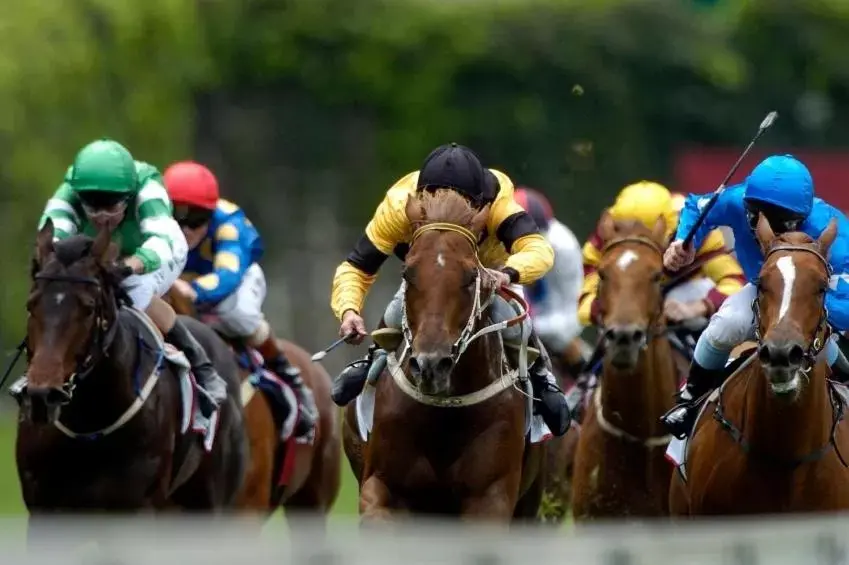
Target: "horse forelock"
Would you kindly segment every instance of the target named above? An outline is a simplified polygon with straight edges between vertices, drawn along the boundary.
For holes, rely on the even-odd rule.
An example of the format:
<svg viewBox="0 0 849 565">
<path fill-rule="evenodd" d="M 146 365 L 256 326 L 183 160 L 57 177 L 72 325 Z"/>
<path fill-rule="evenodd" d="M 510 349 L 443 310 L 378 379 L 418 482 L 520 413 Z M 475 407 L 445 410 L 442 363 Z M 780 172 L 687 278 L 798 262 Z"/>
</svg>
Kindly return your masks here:
<svg viewBox="0 0 849 565">
<path fill-rule="evenodd" d="M 433 223 L 448 223 L 471 229 L 473 219 L 478 212 L 465 197 L 453 190 L 447 189 L 439 189 L 433 192 L 427 191 L 420 192 L 416 197 L 422 207 L 425 218 L 422 225 Z"/>
<path fill-rule="evenodd" d="M 87 259 L 95 259 L 91 254 L 94 244 L 94 238 L 81 234 L 77 234 L 54 243 L 54 256 L 63 270 L 67 269 Z M 90 275 L 94 277 L 99 277 L 112 292 L 120 304 L 130 304 L 131 300 L 122 285 L 122 279 L 116 269 L 103 268 L 96 260 L 93 263 L 94 269 Z"/>
</svg>

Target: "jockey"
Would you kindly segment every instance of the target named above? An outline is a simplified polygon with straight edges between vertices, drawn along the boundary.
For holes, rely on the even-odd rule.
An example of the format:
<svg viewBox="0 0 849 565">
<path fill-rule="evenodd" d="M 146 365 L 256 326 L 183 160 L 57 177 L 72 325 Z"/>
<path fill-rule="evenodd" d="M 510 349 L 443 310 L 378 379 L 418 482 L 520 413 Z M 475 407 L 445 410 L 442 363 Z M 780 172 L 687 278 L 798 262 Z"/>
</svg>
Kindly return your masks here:
<svg viewBox="0 0 849 565">
<path fill-rule="evenodd" d="M 166 340 L 184 352 L 204 392 L 201 396 L 201 409 L 207 417 L 227 398 L 226 384 L 216 371 L 204 350 L 168 304 L 161 297 L 178 277 L 185 264 L 188 250 L 185 237 L 171 215 L 172 206 L 159 171 L 151 165 L 135 160 L 125 147 L 113 140 L 101 139 L 86 145 L 77 154 L 60 187 L 48 202 L 39 223 L 40 228 L 48 218 L 52 220 L 56 239 L 63 239 L 76 234 L 95 235 L 101 229 L 113 230 L 113 240 L 119 245 L 126 277 L 123 283 L 134 307 L 145 312 L 162 332 Z"/>
<path fill-rule="evenodd" d="M 664 312 L 668 320 L 677 323 L 699 318 L 709 318 L 723 303 L 727 297 L 739 291 L 745 282 L 741 267 L 726 248 L 722 233 L 718 229 L 710 232 L 699 241 L 697 266 L 680 276 L 671 276 L 667 273 L 668 292 L 664 304 Z M 615 221 L 635 220 L 652 229 L 660 216 L 665 219 L 668 237 L 672 237 L 679 222 L 679 214 L 682 197 L 673 195 L 666 187 L 654 182 L 641 181 L 623 188 L 608 212 Z M 580 319 L 582 324 L 600 323 L 601 312 L 596 298 L 599 279 L 596 270 L 601 259 L 604 243 L 596 230 L 583 247 L 584 269 L 585 277 L 579 308 Z"/>
<path fill-rule="evenodd" d="M 514 199 L 527 211 L 553 249 L 555 255 L 554 266 L 546 275 L 526 287 L 525 291 L 529 302 L 534 328 L 542 341 L 558 355 L 562 357 L 571 376 L 577 377 L 583 367 L 582 351 L 576 340 L 583 329 L 578 319 L 577 307 L 583 278 L 581 268 L 581 250 L 579 242 L 571 230 L 553 216 L 553 209 L 544 195 L 537 191 L 526 187 L 518 187 L 514 193 Z"/>
<path fill-rule="evenodd" d="M 757 296 L 756 286 L 750 281 L 757 281 L 764 259 L 754 232 L 760 213 L 765 216 L 776 234 L 793 231 L 801 231 L 814 238 L 818 237 L 833 217 L 838 219 L 837 242 L 831 247 L 829 261 L 834 271 L 826 302 L 829 323 L 838 330 L 849 329 L 849 285 L 847 280 L 849 269 L 849 223 L 843 213 L 814 195 L 813 180 L 806 166 L 791 155 L 773 155 L 758 164 L 743 183 L 723 190 L 692 242 L 698 247 L 710 230 L 720 226 L 730 227 L 734 234 L 736 250 L 748 282 L 741 291 L 728 299 L 713 317 L 698 340 L 687 384 L 678 394 L 679 405 L 663 417 L 663 421 L 675 435 L 682 438 L 689 433 L 696 415 L 696 401 L 724 379 L 724 369 L 732 349 L 746 340 L 754 338 L 754 317 L 752 305 Z M 683 240 L 700 216 L 700 211 L 712 195 L 690 195 L 687 200 L 674 241 L 667 250 L 664 259 L 665 268 L 675 271 L 693 262 L 693 251 L 683 247 Z M 830 338 L 825 346 L 825 357 L 831 367 L 838 357 L 837 344 Z"/>
<path fill-rule="evenodd" d="M 390 188 L 360 240 L 344 262 L 337 268 L 332 287 L 331 308 L 341 322 L 340 335 L 354 335 L 353 342 L 358 343 L 367 335 L 366 326 L 360 314 L 367 291 L 375 279 L 378 269 L 390 254 L 404 255 L 408 240 L 409 224 L 405 209 L 408 197 L 421 190 L 452 189 L 467 197 L 477 209 L 491 204 L 485 239 L 481 245 L 479 254 L 481 261 L 500 286 L 533 283 L 548 272 L 554 260 L 553 250 L 541 235 L 534 221 L 513 199 L 513 183 L 504 173 L 483 167 L 475 154 L 468 148 L 453 143 L 436 148 L 425 160 L 420 170 L 405 175 Z M 529 370 L 539 412 L 555 436 L 567 432 L 571 419 L 565 397 L 556 384 L 545 349 L 532 331 L 531 341 L 542 353 Z M 345 405 L 360 393 L 365 383 L 374 353 L 374 346 L 365 359 L 352 363 L 336 379 L 333 397 L 336 404 Z M 383 321 L 389 328 L 401 328 L 400 305 L 404 296 L 398 292 L 387 310 Z"/>
<path fill-rule="evenodd" d="M 289 362 L 262 311 L 263 302 L 266 296 L 266 282 L 263 270 L 258 263 L 264 252 L 263 242 L 257 230 L 238 206 L 220 197 L 217 179 L 208 168 L 191 160 L 172 164 L 164 171 L 164 181 L 174 206 L 174 215 L 187 240 L 190 251 L 183 279 L 175 281 L 174 290 L 192 301 L 200 312 L 214 314 L 212 327 L 229 338 L 239 338 L 259 351 L 268 367 L 294 390 L 300 406 L 299 437 L 313 433 L 317 417 L 317 409 L 313 395 L 301 377 L 300 370 Z"/>
</svg>

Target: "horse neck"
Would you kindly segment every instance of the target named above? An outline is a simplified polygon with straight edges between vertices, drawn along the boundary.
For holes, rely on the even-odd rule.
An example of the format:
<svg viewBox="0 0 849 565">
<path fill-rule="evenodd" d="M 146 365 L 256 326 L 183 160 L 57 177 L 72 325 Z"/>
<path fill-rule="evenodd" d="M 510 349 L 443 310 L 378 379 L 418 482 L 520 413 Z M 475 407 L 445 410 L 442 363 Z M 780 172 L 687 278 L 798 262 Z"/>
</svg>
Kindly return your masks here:
<svg viewBox="0 0 849 565">
<path fill-rule="evenodd" d="M 671 407 L 676 384 L 676 370 L 670 344 L 665 335 L 660 335 L 649 341 L 647 346 L 639 355 L 637 364 L 633 370 L 619 371 L 608 362 L 604 363 L 601 380 L 601 403 L 606 417 L 615 425 L 622 424 L 623 430 L 637 437 L 644 437 L 664 434 L 663 429 L 658 417 Z"/>
<path fill-rule="evenodd" d="M 833 417 L 826 377 L 827 368 L 825 362 L 818 362 L 809 373 L 810 379 L 793 402 L 776 397 L 769 388 L 768 380 L 759 363 L 755 362 L 749 374 L 746 388 L 742 432 L 752 446 L 771 455 L 791 460 L 805 456 L 824 446 L 830 440 Z"/>
<path fill-rule="evenodd" d="M 496 331 L 479 338 L 472 342 L 460 358 L 454 372 L 458 377 L 452 378 L 452 389 L 451 394 L 456 395 L 468 394 L 480 390 L 501 377 L 502 357 L 502 347 Z M 476 327 L 475 332 L 480 328 Z M 497 363 L 492 362 L 497 359 Z"/>
<path fill-rule="evenodd" d="M 101 429 L 112 424 L 123 414 L 136 398 L 132 381 L 135 368 L 140 362 L 140 352 L 134 343 L 135 337 L 124 321 L 119 317 L 115 320 L 116 327 L 114 336 L 106 352 L 87 375 L 77 382 L 71 403 L 62 408 L 61 422 L 72 430 L 83 432 Z"/>
</svg>

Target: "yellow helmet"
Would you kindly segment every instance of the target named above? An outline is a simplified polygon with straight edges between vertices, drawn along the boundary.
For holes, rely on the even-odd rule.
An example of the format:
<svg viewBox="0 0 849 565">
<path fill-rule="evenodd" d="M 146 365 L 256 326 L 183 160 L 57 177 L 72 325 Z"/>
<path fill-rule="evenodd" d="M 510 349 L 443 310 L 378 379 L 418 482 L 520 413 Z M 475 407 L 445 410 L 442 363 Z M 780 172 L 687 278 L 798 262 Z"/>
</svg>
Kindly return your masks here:
<svg viewBox="0 0 849 565">
<path fill-rule="evenodd" d="M 674 197 L 667 188 L 658 183 L 650 181 L 641 181 L 624 187 L 618 195 L 614 204 L 608 211 L 615 221 L 638 221 L 650 229 L 654 228 L 658 218 L 663 216 L 666 222 L 667 235 L 671 235 L 677 226 L 678 212 L 681 208 L 676 205 Z"/>
</svg>

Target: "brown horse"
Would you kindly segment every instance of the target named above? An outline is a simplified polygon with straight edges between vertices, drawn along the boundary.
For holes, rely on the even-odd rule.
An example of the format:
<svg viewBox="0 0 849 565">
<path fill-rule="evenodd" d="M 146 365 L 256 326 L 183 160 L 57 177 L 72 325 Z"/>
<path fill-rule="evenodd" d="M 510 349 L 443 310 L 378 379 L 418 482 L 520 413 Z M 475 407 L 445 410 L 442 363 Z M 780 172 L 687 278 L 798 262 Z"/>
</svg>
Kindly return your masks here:
<svg viewBox="0 0 849 565">
<path fill-rule="evenodd" d="M 242 483 L 247 455 L 236 368 L 225 346 L 210 330 L 196 323 L 189 326 L 228 385 L 231 397 L 221 406 L 217 438 L 208 454 L 197 434 L 181 432 L 182 411 L 181 380 L 174 365 L 163 359 L 161 336 L 142 314 L 120 306 L 127 299 L 114 265 L 119 251 L 105 230 L 95 239 L 79 234 L 54 244 L 52 222 L 48 220 L 38 234 L 28 306 L 27 330 L 28 362 L 27 375 L 12 388 L 21 405 L 17 436 L 16 457 L 23 498 L 30 513 L 30 541 L 40 542 L 35 533 L 45 516 L 57 512 L 162 510 L 176 507 L 198 511 L 222 511 L 231 505 Z"/>
<path fill-rule="evenodd" d="M 414 230 L 403 270 L 403 350 L 388 355 L 388 368 L 375 383 L 373 426 L 367 442 L 363 442 L 357 430 L 356 402 L 347 406 L 343 442 L 353 471 L 360 482 L 360 512 L 363 519 L 388 518 L 397 513 L 435 514 L 508 522 L 515 519 L 535 519 L 540 500 L 539 474 L 545 445 L 526 442 L 526 399 L 514 371 L 509 377 L 504 348 L 497 330 L 472 338 L 478 331 L 498 329 L 487 325 L 491 293 L 477 255 L 479 238 L 486 223 L 490 208 L 477 211 L 454 191 L 440 190 L 433 194 L 425 193 L 408 199 L 406 213 Z"/>
<path fill-rule="evenodd" d="M 237 497 L 235 505 L 238 510 L 269 514 L 281 505 L 289 512 L 308 513 L 315 519 L 328 514 L 339 492 L 340 480 L 341 440 L 337 409 L 330 398 L 331 378 L 321 365 L 312 362 L 308 352 L 296 344 L 280 339 L 281 347 L 293 365 L 299 368 L 303 379 L 313 392 L 319 414 L 314 443 L 280 442 L 280 429 L 275 419 L 272 402 L 267 395 L 258 391 L 250 382 L 251 370 L 240 368 L 243 402 L 250 454 L 250 460 L 244 485 Z M 166 296 L 177 312 L 191 316 L 198 316 L 191 302 L 172 290 Z M 244 344 L 230 342 L 235 351 L 245 350 Z M 279 486 L 282 472 L 288 475 L 284 488 Z M 287 471 L 281 468 L 287 460 L 293 466 Z M 294 456 L 287 451 L 295 449 Z"/>
<path fill-rule="evenodd" d="M 816 241 L 802 233 L 774 234 L 767 220 L 761 215 L 755 234 L 765 256 L 752 309 L 758 353 L 711 396 L 705 410 L 697 423 L 686 456 L 686 484 L 676 472 L 670 491 L 670 511 L 676 515 L 721 515 L 832 511 L 849 509 L 849 472 L 845 459 L 849 452 L 849 425 L 844 418 L 845 401 L 827 378 L 829 368 L 821 353 L 827 341 L 827 313 L 824 307 L 831 271 L 826 258 L 838 231 L 834 218 Z"/>
<path fill-rule="evenodd" d="M 671 408 L 676 387 L 677 372 L 662 313 L 662 256 L 665 243 L 665 222 L 660 218 L 652 231 L 637 223 L 616 223 L 605 213 L 600 225 L 600 234 L 606 243 L 598 270 L 600 279 L 598 296 L 603 314 L 603 336 L 606 348 L 598 387 L 592 392 L 583 422 L 575 463 L 573 486 L 573 515 L 576 520 L 633 516 L 655 516 L 667 514 L 668 493 L 671 468 L 663 456 L 669 439 L 657 418 Z"/>
</svg>

